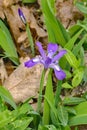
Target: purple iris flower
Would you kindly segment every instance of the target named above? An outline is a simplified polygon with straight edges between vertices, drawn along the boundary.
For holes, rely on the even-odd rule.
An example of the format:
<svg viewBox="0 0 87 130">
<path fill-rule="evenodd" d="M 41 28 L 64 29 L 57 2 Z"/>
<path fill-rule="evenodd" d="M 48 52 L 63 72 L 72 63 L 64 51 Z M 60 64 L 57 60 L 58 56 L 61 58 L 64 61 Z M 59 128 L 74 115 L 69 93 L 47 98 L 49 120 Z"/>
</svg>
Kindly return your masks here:
<svg viewBox="0 0 87 130">
<path fill-rule="evenodd" d="M 58 64 L 60 58 L 63 57 L 64 54 L 66 54 L 66 50 L 61 50 L 58 54 L 58 45 L 56 44 L 49 43 L 47 48 L 47 52 L 46 54 L 40 42 L 37 42 L 36 44 L 38 47 L 40 54 L 40 56 L 38 56 L 34 58 L 33 58 L 30 60 L 24 63 L 26 68 L 27 67 L 29 67 L 27 68 L 32 67 L 35 65 L 39 63 L 43 64 L 45 69 L 49 68 L 53 68 L 55 73 L 56 78 L 60 80 L 63 80 L 66 76 L 65 72 L 62 70 Z"/>
<path fill-rule="evenodd" d="M 24 24 L 26 25 L 26 19 L 21 9 L 19 7 L 18 12 L 19 16 Z"/>
</svg>

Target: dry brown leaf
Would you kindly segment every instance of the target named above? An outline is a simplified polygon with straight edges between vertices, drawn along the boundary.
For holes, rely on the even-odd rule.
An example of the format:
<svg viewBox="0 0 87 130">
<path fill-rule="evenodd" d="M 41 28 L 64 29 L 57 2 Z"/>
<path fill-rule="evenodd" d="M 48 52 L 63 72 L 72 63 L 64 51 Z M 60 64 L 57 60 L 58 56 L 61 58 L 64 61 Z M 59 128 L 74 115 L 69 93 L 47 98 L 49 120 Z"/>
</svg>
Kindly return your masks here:
<svg viewBox="0 0 87 130">
<path fill-rule="evenodd" d="M 19 0 L 3 0 L 3 5 L 4 7 L 8 7 L 12 5 L 13 4 L 18 3 Z"/>
<path fill-rule="evenodd" d="M 56 3 L 57 12 L 57 16 L 60 20 L 64 26 L 66 28 L 67 28 L 75 24 L 77 20 L 82 18 L 83 17 L 81 13 L 79 13 L 81 12 L 77 10 L 73 3 L 73 0 L 69 0 L 65 1 L 66 0 L 59 0 L 61 1 L 57 0 Z"/>
<path fill-rule="evenodd" d="M 24 67 L 24 62 L 21 64 L 20 64 L 18 68 L 14 71 L 13 72 L 7 79 L 4 83 L 4 85 L 11 93 L 16 103 L 22 102 L 28 98 L 32 96 L 36 96 L 38 93 L 39 88 L 40 84 L 40 80 L 43 68 L 43 66 L 39 64 L 31 68 L 28 68 Z"/>
<path fill-rule="evenodd" d="M 3 0 L 0 0 L 0 18 L 4 19 L 5 18 L 3 8 Z"/>
<path fill-rule="evenodd" d="M 5 14 L 7 18 L 7 21 L 9 25 L 10 29 L 15 40 L 16 42 L 18 38 L 21 34 L 20 30 L 19 29 L 19 28 L 25 30 L 25 26 L 24 25 L 20 19 L 18 13 L 18 8 L 20 8 L 18 5 L 14 6 L 16 5 L 12 5 L 10 8 L 6 8 L 5 10 Z M 29 19 L 29 10 L 26 8 L 21 8 L 23 11 L 27 20 Z"/>
<path fill-rule="evenodd" d="M 0 59 L 0 78 L 2 82 L 3 85 L 4 80 L 7 79 L 8 76 L 7 73 L 3 60 L 4 59 Z"/>
<path fill-rule="evenodd" d="M 35 29 L 37 33 L 38 36 L 41 37 L 46 37 L 47 36 L 47 32 L 42 29 L 42 28 L 38 26 L 37 21 L 32 13 L 30 15 L 30 27 Z"/>
</svg>

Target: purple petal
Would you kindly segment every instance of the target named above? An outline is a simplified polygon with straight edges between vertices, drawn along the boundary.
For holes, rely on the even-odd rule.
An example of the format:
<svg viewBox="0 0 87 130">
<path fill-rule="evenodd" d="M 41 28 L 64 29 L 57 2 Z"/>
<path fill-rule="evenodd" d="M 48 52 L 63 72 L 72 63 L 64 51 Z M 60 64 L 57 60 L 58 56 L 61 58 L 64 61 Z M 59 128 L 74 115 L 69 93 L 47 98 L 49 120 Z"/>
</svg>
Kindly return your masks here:
<svg viewBox="0 0 87 130">
<path fill-rule="evenodd" d="M 46 59 L 46 55 L 44 50 L 40 42 L 37 42 L 36 44 L 38 47 L 39 51 L 41 55 L 44 60 Z"/>
<path fill-rule="evenodd" d="M 52 61 L 53 62 L 57 61 L 62 57 L 64 57 L 62 56 L 68 52 L 65 50 L 63 50 L 61 51 L 55 56 L 54 57 Z"/>
<path fill-rule="evenodd" d="M 26 19 L 21 9 L 19 7 L 18 12 L 18 13 L 23 23 L 26 24 Z"/>
<path fill-rule="evenodd" d="M 25 67 L 29 67 L 27 68 L 32 67 L 38 63 L 40 63 L 40 59 L 41 58 L 38 57 L 34 58 L 24 63 Z"/>
<path fill-rule="evenodd" d="M 44 67 L 47 68 L 48 68 L 52 61 L 52 58 L 51 60 L 48 56 L 45 61 Z"/>
<path fill-rule="evenodd" d="M 60 71 L 60 67 L 59 66 L 57 62 L 57 64 L 55 63 L 51 63 L 49 66 L 49 68 L 53 68 L 55 70 Z"/>
<path fill-rule="evenodd" d="M 60 80 L 63 80 L 66 76 L 65 72 L 61 70 L 60 71 L 54 70 L 56 78 Z"/>
<path fill-rule="evenodd" d="M 55 54 L 58 49 L 58 45 L 53 43 L 49 43 L 47 49 L 48 53 L 53 52 Z"/>
</svg>

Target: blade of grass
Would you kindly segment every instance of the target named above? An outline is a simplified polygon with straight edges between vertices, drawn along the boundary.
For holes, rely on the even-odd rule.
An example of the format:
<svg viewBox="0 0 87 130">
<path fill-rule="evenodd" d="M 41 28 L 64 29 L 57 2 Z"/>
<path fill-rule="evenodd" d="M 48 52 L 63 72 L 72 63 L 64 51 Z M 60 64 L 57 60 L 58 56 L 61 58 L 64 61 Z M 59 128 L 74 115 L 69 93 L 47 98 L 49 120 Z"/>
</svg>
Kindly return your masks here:
<svg viewBox="0 0 87 130">
<path fill-rule="evenodd" d="M 43 70 L 41 79 L 40 83 L 40 87 L 38 100 L 37 105 L 37 112 L 39 113 L 41 111 L 41 107 L 42 97 L 42 92 L 44 83 L 45 71 L 46 70 Z"/>
<path fill-rule="evenodd" d="M 17 65 L 19 65 L 19 61 L 17 53 L 16 48 L 14 44 L 11 36 L 10 33 L 7 28 L 1 20 L 0 21 L 0 45 L 3 49 L 5 52 L 5 53 L 7 56 L 8 57 Z"/>
<path fill-rule="evenodd" d="M 79 36 L 82 32 L 84 29 L 82 29 L 72 37 L 65 46 L 65 48 L 69 49 L 70 50 L 73 48 L 74 44 Z"/>
<path fill-rule="evenodd" d="M 59 82 L 58 80 L 57 87 L 55 95 L 55 106 L 57 107 L 59 101 L 61 89 L 62 87 L 62 81 L 60 80 Z"/>
<path fill-rule="evenodd" d="M 22 0 L 23 3 L 32 3 L 36 2 L 36 0 Z"/>
<path fill-rule="evenodd" d="M 51 8 L 50 4 L 51 6 L 50 1 L 46 0 L 42 0 L 41 3 L 42 11 L 44 15 L 45 21 L 46 27 L 47 25 L 47 29 L 49 40 L 49 42 L 59 43 L 60 45 L 64 46 L 69 39 L 69 36 L 65 29 L 59 21 L 60 20 L 57 20 L 52 10 L 51 11 L 52 6 Z M 55 35 L 55 41 L 53 38 Z M 54 36 L 53 34 L 54 32 Z"/>
<path fill-rule="evenodd" d="M 11 105 L 15 110 L 17 107 L 13 99 L 13 98 L 7 89 L 2 86 L 0 86 L 0 95 L 4 100 L 5 101 Z"/>
<path fill-rule="evenodd" d="M 44 125 L 48 125 L 49 124 L 50 116 L 50 107 L 46 99 L 46 98 L 53 104 L 54 104 L 54 96 L 53 91 L 52 80 L 52 76 L 51 78 L 52 74 L 51 76 L 52 71 L 51 69 L 48 75 L 47 83 L 45 93 L 45 97 L 47 97 L 44 99 L 44 103 L 43 116 L 43 123 Z"/>
</svg>

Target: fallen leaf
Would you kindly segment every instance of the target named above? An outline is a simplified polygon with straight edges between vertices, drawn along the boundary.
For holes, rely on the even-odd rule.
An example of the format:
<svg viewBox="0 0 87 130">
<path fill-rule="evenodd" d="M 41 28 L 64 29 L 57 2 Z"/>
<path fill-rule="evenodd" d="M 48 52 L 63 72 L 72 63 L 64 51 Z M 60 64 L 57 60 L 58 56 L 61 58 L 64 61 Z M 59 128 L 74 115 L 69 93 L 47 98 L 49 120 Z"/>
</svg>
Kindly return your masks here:
<svg viewBox="0 0 87 130">
<path fill-rule="evenodd" d="M 77 20 L 82 18 L 83 17 L 80 11 L 74 6 L 73 1 L 74 0 L 70 0 L 64 1 L 66 0 L 59 0 L 61 1 L 57 0 L 56 2 L 56 6 L 57 14 L 56 12 L 57 18 L 59 18 L 62 23 L 66 29 L 67 28 L 68 28 L 76 23 Z"/>
<path fill-rule="evenodd" d="M 0 18 L 4 19 L 5 18 L 4 14 L 3 5 L 3 0 L 0 0 Z"/>
<path fill-rule="evenodd" d="M 22 102 L 26 100 L 28 98 L 33 96 L 37 96 L 39 89 L 40 84 L 40 80 L 43 68 L 43 66 L 39 64 L 31 68 L 28 68 L 24 67 L 24 62 L 20 64 L 18 68 L 17 66 L 17 70 L 16 68 L 13 72 L 7 79 L 4 83 L 3 85 L 10 91 L 16 103 Z"/>
<path fill-rule="evenodd" d="M 19 2 L 19 0 L 3 0 L 3 5 L 4 7 L 8 7 Z"/>
</svg>

